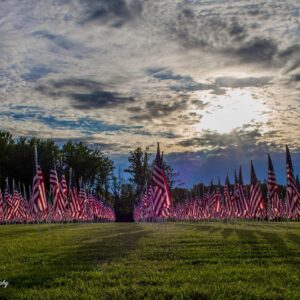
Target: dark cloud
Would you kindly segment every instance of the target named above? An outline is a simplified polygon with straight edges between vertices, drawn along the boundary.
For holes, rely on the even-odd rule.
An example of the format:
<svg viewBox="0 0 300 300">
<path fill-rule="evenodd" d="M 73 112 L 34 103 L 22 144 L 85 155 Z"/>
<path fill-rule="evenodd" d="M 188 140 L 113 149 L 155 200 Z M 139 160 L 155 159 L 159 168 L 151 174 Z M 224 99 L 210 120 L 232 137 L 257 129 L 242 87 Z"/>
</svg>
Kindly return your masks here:
<svg viewBox="0 0 300 300">
<path fill-rule="evenodd" d="M 88 79 L 80 78 L 68 78 L 66 79 L 62 79 L 58 81 L 53 81 L 49 82 L 54 88 L 59 89 L 72 87 L 77 88 L 92 89 L 101 89 L 106 87 L 108 86 L 100 82 Z"/>
<path fill-rule="evenodd" d="M 155 78 L 161 80 L 169 80 L 182 81 L 180 80 L 187 81 L 191 81 L 193 80 L 192 77 L 188 76 L 183 76 L 178 74 L 174 74 L 171 70 L 165 69 L 154 68 L 154 69 L 151 68 L 147 70 L 147 72 L 148 74 L 153 76 Z"/>
<path fill-rule="evenodd" d="M 92 80 L 76 78 L 71 78 L 58 81 L 49 81 L 47 85 L 40 85 L 36 87 L 37 91 L 51 97 L 56 98 L 66 97 L 72 100 L 72 105 L 74 108 L 86 110 L 101 108 L 108 108 L 117 106 L 129 103 L 135 103 L 134 97 L 126 96 L 122 95 L 117 92 L 107 90 L 109 87 L 106 85 Z"/>
<path fill-rule="evenodd" d="M 129 107 L 126 109 L 130 112 L 132 112 L 137 113 L 142 111 L 142 108 L 137 106 L 132 106 L 134 107 Z"/>
<path fill-rule="evenodd" d="M 250 148 L 249 145 L 256 145 L 260 144 L 259 139 L 261 136 L 259 129 L 251 130 L 247 130 L 241 129 L 239 130 L 235 130 L 227 134 L 223 134 L 215 132 L 209 131 L 205 131 L 203 135 L 199 137 L 187 139 L 178 143 L 180 145 L 186 147 L 209 147 L 215 151 L 219 151 L 223 149 L 228 148 L 236 147 L 249 151 Z"/>
<path fill-rule="evenodd" d="M 135 102 L 134 98 L 132 97 L 126 97 L 122 96 L 118 93 L 106 91 L 97 90 L 89 93 L 72 93 L 68 95 L 71 99 L 75 100 L 74 107 L 80 109 L 88 109 L 103 108 L 112 107 L 125 104 L 127 103 L 131 103 Z"/>
<path fill-rule="evenodd" d="M 280 66 L 285 63 L 284 56 L 289 56 L 293 53 L 298 52 L 299 45 L 293 46 L 290 50 L 289 48 L 281 53 L 279 41 L 273 37 L 271 38 L 264 33 L 255 30 L 259 24 L 236 16 L 231 16 L 224 14 L 218 10 L 214 11 L 209 9 L 205 10 L 201 10 L 193 9 L 194 5 L 190 4 L 184 4 L 177 7 L 177 16 L 170 21 L 165 22 L 165 28 L 169 37 L 175 40 L 184 47 L 190 49 L 197 49 L 208 52 L 222 55 L 226 55 L 237 59 L 237 63 L 240 62 L 249 64 L 249 63 Z M 245 13 L 257 18 L 259 21 L 258 14 L 262 18 L 266 19 L 272 15 L 274 7 L 270 7 L 262 10 L 261 6 L 253 4 L 249 5 L 243 5 L 241 8 L 241 16 Z M 232 10 L 235 8 L 229 6 L 227 10 Z"/>
<path fill-rule="evenodd" d="M 157 68 L 155 69 L 149 69 L 146 73 L 157 79 L 161 81 L 169 80 L 172 81 L 177 82 L 170 85 L 170 89 L 174 91 L 179 92 L 185 91 L 187 92 L 201 90 L 209 90 L 213 88 L 210 84 L 206 84 L 197 82 L 190 76 L 183 76 L 179 74 L 176 74 L 172 71 L 168 69 L 161 69 Z"/>
<path fill-rule="evenodd" d="M 235 39 L 236 40 L 242 40 L 246 38 L 247 32 L 245 28 L 246 27 L 241 26 L 237 21 L 235 21 L 228 26 L 228 31 L 229 35 Z"/>
<path fill-rule="evenodd" d="M 219 77 L 209 83 L 203 83 L 195 81 L 191 76 L 181 76 L 183 75 L 173 73 L 171 70 L 165 69 L 160 69 L 149 69 L 152 71 L 148 71 L 148 74 L 162 81 L 166 80 L 175 81 L 176 83 L 170 85 L 170 89 L 179 92 L 189 92 L 203 90 L 212 90 L 213 93 L 217 95 L 222 95 L 226 93 L 225 88 L 235 88 L 256 87 L 260 87 L 265 86 L 271 83 L 272 77 L 247 77 L 243 78 L 229 77 Z"/>
<path fill-rule="evenodd" d="M 223 50 L 234 44 L 240 43 L 248 37 L 248 31 L 246 26 L 239 20 L 235 17 L 225 18 L 216 11 L 210 10 L 195 10 L 193 4 L 179 5 L 176 17 L 169 22 L 165 24 L 168 34 L 186 48 L 201 48 L 202 50 L 217 51 Z"/>
<path fill-rule="evenodd" d="M 181 100 L 175 99 L 171 99 L 167 102 L 151 101 L 146 102 L 145 108 L 137 109 L 137 107 L 128 108 L 127 110 L 132 112 L 135 113 L 141 112 L 141 113 L 130 116 L 130 119 L 134 121 L 152 121 L 153 118 L 162 118 L 171 114 L 175 112 L 179 112 L 184 111 L 187 109 L 188 105 L 189 102 L 187 97 L 184 96 L 179 99 Z"/>
<path fill-rule="evenodd" d="M 300 44 L 296 44 L 288 47 L 284 50 L 280 52 L 279 56 L 283 58 L 288 58 L 297 56 L 298 57 L 300 53 Z"/>
<path fill-rule="evenodd" d="M 134 115 L 130 116 L 130 120 L 139 122 L 142 121 L 150 121 L 152 120 L 152 116 L 148 114 L 136 114 L 138 115 Z"/>
<path fill-rule="evenodd" d="M 296 75 L 292 75 L 292 81 L 294 81 L 299 82 L 300 80 L 300 74 L 294 74 Z"/>
<path fill-rule="evenodd" d="M 285 49 L 285 50 L 280 52 L 279 57 L 281 59 L 286 63 L 287 63 L 287 66 L 285 70 L 285 73 L 293 72 L 294 71 L 300 67 L 300 44 L 295 44 Z"/>
<path fill-rule="evenodd" d="M 248 63 L 271 63 L 278 51 L 278 47 L 276 43 L 274 41 L 267 39 L 259 38 L 255 38 L 255 39 L 241 45 L 240 48 L 236 49 L 229 49 L 228 52 L 229 53 L 231 52 L 239 57 L 241 61 Z"/>
<path fill-rule="evenodd" d="M 198 99 L 193 99 L 192 101 L 191 99 L 191 104 L 196 106 L 199 111 L 199 109 L 201 110 L 205 108 L 208 104 L 209 103 L 204 103 L 204 102 Z"/>
<path fill-rule="evenodd" d="M 151 117 L 163 117 L 168 115 L 176 111 L 186 110 L 187 106 L 187 102 L 186 100 L 182 100 L 180 101 L 173 101 L 170 103 L 163 103 L 156 101 L 149 101 L 146 103 L 146 107 Z"/>
<path fill-rule="evenodd" d="M 83 0 L 80 1 L 85 11 L 84 16 L 82 22 L 83 24 L 90 23 L 99 23 L 108 24 L 113 27 L 121 27 L 127 22 L 131 21 L 135 18 L 141 15 L 143 8 L 142 2 L 138 0 L 124 1 L 126 0 Z"/>
</svg>

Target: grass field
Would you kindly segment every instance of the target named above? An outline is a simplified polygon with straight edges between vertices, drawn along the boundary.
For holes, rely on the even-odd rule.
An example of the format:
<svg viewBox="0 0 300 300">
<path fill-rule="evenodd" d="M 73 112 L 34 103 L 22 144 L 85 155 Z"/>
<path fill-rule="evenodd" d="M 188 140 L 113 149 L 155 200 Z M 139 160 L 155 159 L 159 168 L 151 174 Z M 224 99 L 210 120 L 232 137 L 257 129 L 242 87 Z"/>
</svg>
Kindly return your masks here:
<svg viewBox="0 0 300 300">
<path fill-rule="evenodd" d="M 100 224 L 13 225 L 0 227 L 0 281 L 5 280 L 10 283 L 7 288 L 0 286 L 0 299 L 23 299 L 139 299 L 143 298 L 154 299 L 197 299 L 201 298 L 224 299 L 232 298 L 239 299 L 280 299 L 285 298 L 300 299 L 300 224 L 272 223 L 256 223 L 230 224 L 209 222 L 205 223 L 135 224 Z"/>
</svg>

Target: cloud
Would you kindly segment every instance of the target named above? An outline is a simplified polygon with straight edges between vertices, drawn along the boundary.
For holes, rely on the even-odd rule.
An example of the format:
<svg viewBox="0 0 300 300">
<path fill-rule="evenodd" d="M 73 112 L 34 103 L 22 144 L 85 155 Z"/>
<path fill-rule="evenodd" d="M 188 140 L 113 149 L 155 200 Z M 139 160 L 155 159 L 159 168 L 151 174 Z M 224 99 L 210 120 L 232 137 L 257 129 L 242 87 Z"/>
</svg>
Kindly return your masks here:
<svg viewBox="0 0 300 300">
<path fill-rule="evenodd" d="M 216 57 L 233 58 L 235 64 L 260 64 L 278 67 L 282 67 L 286 62 L 284 58 L 288 56 L 293 52 L 298 52 L 299 45 L 290 46 L 282 41 L 276 33 L 274 27 L 283 34 L 285 29 L 283 24 L 286 16 L 292 13 L 293 9 L 297 12 L 297 6 L 291 8 L 287 3 L 283 2 L 278 5 L 274 4 L 248 4 L 240 2 L 234 7 L 225 2 L 221 3 L 213 3 L 206 5 L 186 2 L 177 6 L 173 18 L 164 20 L 164 28 L 169 36 L 183 47 L 187 49 L 196 50 L 207 53 L 214 54 Z M 296 32 L 298 31 L 296 18 L 290 18 L 288 26 L 297 28 L 290 28 Z M 275 10 L 280 8 L 281 12 Z"/>
<path fill-rule="evenodd" d="M 271 83 L 272 77 L 266 76 L 264 77 L 247 77 L 243 78 L 227 77 L 219 77 L 215 79 L 214 85 L 224 88 L 237 88 L 256 87 L 260 87 L 268 85 Z"/>
<path fill-rule="evenodd" d="M 138 113 L 142 111 L 142 108 L 137 106 L 130 106 L 132 107 L 128 107 L 127 109 L 129 112 Z"/>
<path fill-rule="evenodd" d="M 187 104 L 187 101 L 185 100 L 181 100 L 183 101 L 176 101 L 178 102 L 173 101 L 170 103 L 163 103 L 155 101 L 150 101 L 146 103 L 146 107 L 148 110 L 149 114 L 153 117 L 163 117 L 168 115 L 174 112 L 179 111 L 180 111 L 186 108 Z"/>
<path fill-rule="evenodd" d="M 177 91 L 199 91 L 212 90 L 216 94 L 224 94 L 225 92 L 224 88 L 236 88 L 257 87 L 261 87 L 270 84 L 273 77 L 269 76 L 257 77 L 245 77 L 241 78 L 233 77 L 218 77 L 208 83 L 203 83 L 195 81 L 191 76 L 185 76 L 177 74 L 172 71 L 168 69 L 151 69 L 148 74 L 161 81 L 169 80 L 177 83 L 172 83 L 170 86 L 171 89 Z"/>
<path fill-rule="evenodd" d="M 90 110 L 88 109 L 102 108 L 113 107 L 123 105 L 127 103 L 132 103 L 135 101 L 133 97 L 125 97 L 120 95 L 120 94 L 113 92 L 97 90 L 90 93 L 72 93 L 67 96 L 76 101 L 75 102 L 72 106 L 78 109 Z"/>
<path fill-rule="evenodd" d="M 116 124 L 107 124 L 100 120 L 93 119 L 86 117 L 81 117 L 72 120 L 64 119 L 59 118 L 52 115 L 46 115 L 42 109 L 38 108 L 22 106 L 13 107 L 14 111 L 12 112 L 0 112 L 0 116 L 4 117 L 8 117 L 12 120 L 19 121 L 33 121 L 37 123 L 41 123 L 46 125 L 50 128 L 55 129 L 60 129 L 71 130 L 75 129 L 80 130 L 83 134 L 90 135 L 94 133 L 103 132 L 129 131 L 134 130 L 140 130 L 143 126 L 132 126 Z M 19 112 L 16 111 L 19 110 Z"/>
<path fill-rule="evenodd" d="M 180 141 L 179 144 L 184 147 L 195 148 L 207 148 L 211 152 L 216 154 L 226 149 L 231 151 L 233 148 L 237 148 L 245 153 L 250 153 L 254 149 L 260 148 L 261 151 L 266 151 L 270 146 L 275 147 L 277 146 L 273 145 L 269 145 L 264 141 L 262 139 L 262 134 L 258 128 L 254 129 L 248 129 L 240 128 L 242 129 L 233 130 L 232 132 L 223 134 L 216 132 L 207 130 L 202 133 L 200 137 L 196 137 Z M 253 147 L 249 147 L 250 144 Z"/>
<path fill-rule="evenodd" d="M 261 63 L 265 64 L 270 63 L 274 60 L 275 57 L 278 52 L 278 48 L 277 44 L 273 41 L 268 39 L 260 38 L 255 38 L 255 39 L 243 44 L 237 49 L 227 49 L 228 53 L 238 56 L 242 62 L 251 63 Z"/>
<path fill-rule="evenodd" d="M 80 2 L 83 7 L 85 11 L 83 18 L 81 22 L 84 24 L 89 23 L 97 23 L 108 24 L 112 27 L 121 27 L 126 23 L 141 15 L 143 8 L 142 2 L 138 0 L 124 1 L 126 0 L 103 0 L 99 1 L 95 0 L 90 1 L 82 0 Z"/>
<path fill-rule="evenodd" d="M 50 41 L 59 47 L 64 48 L 62 49 L 68 50 L 75 47 L 76 45 L 77 44 L 71 41 L 67 38 L 61 35 L 51 33 L 45 30 L 40 30 L 32 33 L 35 36 L 39 37 L 44 38 Z"/>
<path fill-rule="evenodd" d="M 160 68 L 162 69 L 156 68 L 151 68 L 147 70 L 147 72 L 148 74 L 153 76 L 155 78 L 160 80 L 164 80 L 187 81 L 192 81 L 193 79 L 189 76 L 183 76 L 178 74 L 174 74 L 171 70 Z"/>
<path fill-rule="evenodd" d="M 21 77 L 23 79 L 26 81 L 35 81 L 47 76 L 48 75 L 52 73 L 58 73 L 58 70 L 56 70 L 52 68 L 45 65 L 36 65 L 38 66 L 34 66 L 27 72 L 22 74 Z"/>
<path fill-rule="evenodd" d="M 299 82 L 300 80 L 300 74 L 294 74 L 296 75 L 292 75 L 292 80 L 296 82 Z"/>
<path fill-rule="evenodd" d="M 104 84 L 92 80 L 75 78 L 70 78 L 57 81 L 49 81 L 47 85 L 40 85 L 36 87 L 37 91 L 49 96 L 57 98 L 65 97 L 72 100 L 72 106 L 77 109 L 86 110 L 90 110 L 94 109 L 114 107 L 122 105 L 129 103 L 134 103 L 135 101 L 134 97 L 130 97 L 124 96 L 117 92 L 105 90 L 108 86 Z"/>
<path fill-rule="evenodd" d="M 95 143 L 100 143 L 110 151 L 128 152 L 129 147 L 151 145 L 160 140 L 166 152 L 176 152 L 185 157 L 187 150 L 199 154 L 202 165 L 216 171 L 218 166 L 224 166 L 220 159 L 226 155 L 226 161 L 231 161 L 229 155 L 260 153 L 272 148 L 277 154 L 280 146 L 289 142 L 295 151 L 300 148 L 300 135 L 297 121 L 300 117 L 299 102 L 299 4 L 286 1 L 235 1 L 234 5 L 229 1 L 182 1 L 178 0 L 144 1 L 127 0 L 21 1 L 1 1 L 0 20 L 0 66 L 1 128 L 10 130 L 16 134 L 33 134 L 65 140 L 69 138 Z M 245 101 L 258 107 L 257 115 L 264 114 L 266 118 L 258 118 L 250 121 L 251 127 L 236 128 L 233 132 L 221 133 L 204 130 L 205 114 L 211 116 L 212 123 L 226 124 L 226 108 L 242 117 L 246 112 L 233 105 L 239 97 L 245 97 Z M 224 119 L 220 118 L 217 112 L 223 109 Z M 219 106 L 220 98 L 226 102 Z M 182 159 L 183 164 L 192 165 Z M 197 155 L 190 154 L 191 160 Z"/>
</svg>

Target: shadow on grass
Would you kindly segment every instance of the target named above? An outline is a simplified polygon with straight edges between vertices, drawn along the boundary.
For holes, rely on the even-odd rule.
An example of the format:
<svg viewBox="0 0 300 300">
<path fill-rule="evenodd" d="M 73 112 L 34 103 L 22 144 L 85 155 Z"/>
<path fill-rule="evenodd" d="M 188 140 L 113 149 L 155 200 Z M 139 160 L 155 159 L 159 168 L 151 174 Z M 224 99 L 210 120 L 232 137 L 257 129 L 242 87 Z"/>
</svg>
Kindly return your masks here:
<svg viewBox="0 0 300 300">
<path fill-rule="evenodd" d="M 284 257 L 290 255 L 290 251 L 287 246 L 283 239 L 276 233 L 272 232 L 259 231 L 258 234 L 267 242 L 268 246 L 276 252 L 278 257 Z"/>
<path fill-rule="evenodd" d="M 234 229 L 234 231 L 237 235 L 242 245 L 247 246 L 250 248 L 250 257 L 259 257 L 261 254 L 261 246 L 259 241 L 258 241 L 254 231 L 253 230 L 243 229 Z"/>
<path fill-rule="evenodd" d="M 234 229 L 230 228 L 224 228 L 221 233 L 223 237 L 223 239 L 228 240 L 228 239 L 230 236 L 234 231 Z"/>
<path fill-rule="evenodd" d="M 286 236 L 289 240 L 300 247 L 300 236 L 296 234 L 292 233 L 287 233 Z"/>
<path fill-rule="evenodd" d="M 31 265 L 27 265 L 27 270 L 23 269 L 21 273 L 14 274 L 5 280 L 10 282 L 14 288 L 21 289 L 36 288 L 34 289 L 49 288 L 60 284 L 58 278 L 66 278 L 70 272 L 78 272 L 99 271 L 102 264 L 108 264 L 119 260 L 127 256 L 131 251 L 135 250 L 140 239 L 148 236 L 150 232 L 143 229 L 139 224 L 122 224 L 122 227 L 111 228 L 108 235 L 100 230 L 97 237 L 97 230 L 93 229 L 91 237 L 77 240 L 73 243 L 60 245 L 59 249 L 55 249 L 51 252 L 47 252 L 52 249 L 45 249 L 45 256 L 42 262 L 35 266 Z"/>
<path fill-rule="evenodd" d="M 233 231 L 238 235 L 240 242 L 244 245 L 248 246 L 250 249 L 250 258 L 254 258 L 260 260 L 263 264 L 269 259 L 279 258 L 280 259 L 284 258 L 291 257 L 293 254 L 287 246 L 284 240 L 280 235 L 273 231 L 250 230 L 246 229 L 237 229 Z"/>
<path fill-rule="evenodd" d="M 207 224 L 199 226 L 197 225 L 199 224 L 191 225 L 190 225 L 193 230 L 199 231 L 205 233 L 205 232 L 209 234 L 213 234 L 222 230 L 222 226 L 217 224 L 213 224 L 212 222 L 212 225 Z"/>
<path fill-rule="evenodd" d="M 28 224 L 24 225 L 18 224 L 19 225 L 13 224 L 8 224 L 6 225 L 1 225 L 0 230 L 0 241 L 4 238 L 21 238 L 25 236 L 26 235 L 32 235 L 44 233 L 49 231 L 50 227 L 50 230 L 54 230 L 62 226 L 59 224 L 45 224 L 41 225 L 33 224 Z"/>
</svg>

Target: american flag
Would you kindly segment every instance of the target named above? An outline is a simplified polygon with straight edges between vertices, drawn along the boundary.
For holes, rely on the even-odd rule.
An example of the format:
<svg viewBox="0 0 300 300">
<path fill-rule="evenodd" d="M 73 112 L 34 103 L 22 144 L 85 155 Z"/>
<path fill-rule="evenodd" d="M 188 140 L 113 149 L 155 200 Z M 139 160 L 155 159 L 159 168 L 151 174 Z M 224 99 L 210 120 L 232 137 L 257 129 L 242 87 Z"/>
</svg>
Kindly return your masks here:
<svg viewBox="0 0 300 300">
<path fill-rule="evenodd" d="M 166 176 L 164 170 L 163 172 L 164 186 L 165 194 L 165 198 L 163 210 L 163 217 L 168 218 L 170 217 L 170 211 L 173 205 L 173 204 L 169 188 Z"/>
<path fill-rule="evenodd" d="M 298 174 L 296 177 L 296 183 L 298 190 L 299 192 L 300 190 L 300 182 Z"/>
<path fill-rule="evenodd" d="M 217 190 L 219 195 L 219 205 L 220 203 L 219 216 L 220 218 L 224 218 L 226 216 L 227 212 L 224 193 L 223 188 L 221 185 L 220 180 L 219 178 L 218 180 L 218 186 Z"/>
<path fill-rule="evenodd" d="M 74 219 L 78 217 L 79 215 L 80 209 L 78 195 L 77 189 L 74 185 L 73 187 L 69 189 L 70 197 L 70 208 L 71 214 Z"/>
<path fill-rule="evenodd" d="M 2 223 L 4 220 L 4 205 L 3 201 L 2 192 L 0 188 L 0 222 Z"/>
<path fill-rule="evenodd" d="M 13 218 L 13 214 L 14 206 L 11 195 L 10 196 L 9 187 L 8 179 L 7 177 L 4 193 L 4 201 L 5 205 L 4 216 L 5 221 L 11 221 Z"/>
<path fill-rule="evenodd" d="M 22 195 L 16 187 L 14 181 L 13 184 L 13 197 L 12 195 L 14 207 L 13 212 L 14 220 L 17 221 L 26 221 L 26 215 L 24 201 Z M 19 188 L 20 190 L 20 187 Z"/>
<path fill-rule="evenodd" d="M 70 180 L 69 191 L 70 203 L 69 203 L 71 215 L 73 219 L 77 219 L 79 216 L 81 209 L 79 196 L 77 188 L 75 184 L 74 174 L 72 177 L 72 169 L 70 169 Z"/>
<path fill-rule="evenodd" d="M 88 203 L 87 195 L 86 191 L 82 182 L 82 180 L 81 179 L 79 194 L 79 198 L 80 202 L 79 203 L 80 207 L 79 218 L 82 220 L 86 220 L 87 218 L 87 201 Z"/>
<path fill-rule="evenodd" d="M 262 214 L 264 207 L 264 201 L 262 196 L 261 189 L 260 185 L 257 179 L 252 160 L 251 161 L 251 177 L 250 196 L 250 216 L 256 218 L 254 217 L 258 217 L 262 216 Z"/>
<path fill-rule="evenodd" d="M 234 206 L 235 217 L 244 217 L 248 214 L 247 213 L 249 207 L 245 194 L 242 176 L 242 168 L 240 167 L 239 179 L 238 179 L 235 171 L 235 177 L 234 196 L 235 201 Z"/>
<path fill-rule="evenodd" d="M 224 193 L 225 203 L 226 208 L 227 216 L 228 217 L 232 216 L 233 210 L 233 199 L 230 187 L 230 183 L 228 174 L 227 173 L 226 177 L 224 189 Z"/>
<path fill-rule="evenodd" d="M 62 172 L 61 177 L 61 183 L 60 187 L 62 199 L 63 199 L 63 204 L 65 208 L 67 204 L 67 197 L 68 189 L 65 176 Z"/>
<path fill-rule="evenodd" d="M 159 143 L 157 146 L 157 152 L 154 166 L 152 175 L 153 195 L 153 199 L 154 211 L 157 217 L 163 217 L 168 218 L 170 215 L 170 210 L 172 203 L 171 197 L 169 192 L 168 189 L 167 182 L 164 171 L 163 166 L 163 162 L 160 154 Z"/>
<path fill-rule="evenodd" d="M 206 219 L 210 218 L 209 203 L 209 188 L 206 192 L 204 187 L 203 185 L 203 201 L 202 199 L 203 205 L 203 215 L 205 219 Z"/>
<path fill-rule="evenodd" d="M 46 197 L 44 179 L 43 174 L 41 168 L 38 163 L 37 150 L 37 146 L 35 146 L 34 158 L 35 166 L 35 173 L 33 179 L 32 193 L 33 205 L 35 213 L 44 216 L 46 211 L 47 211 L 48 205 Z"/>
<path fill-rule="evenodd" d="M 218 215 L 220 208 L 220 195 L 219 191 L 214 189 L 213 182 L 211 181 L 210 187 L 209 192 L 210 190 L 209 197 L 209 201 L 208 199 L 209 207 L 210 215 L 211 215 L 216 218 L 218 217 Z"/>
<path fill-rule="evenodd" d="M 287 187 L 287 191 L 286 195 L 288 203 L 289 209 L 289 215 L 295 214 L 295 211 L 300 209 L 300 195 L 294 175 L 293 171 L 293 167 L 291 157 L 288 146 L 286 144 L 286 167 Z"/>
<path fill-rule="evenodd" d="M 268 172 L 267 191 L 267 195 L 269 204 L 268 211 L 268 216 L 273 219 L 279 217 L 280 217 L 280 213 L 281 205 L 278 193 L 278 187 L 277 183 L 274 169 L 273 165 L 272 160 L 269 154 L 268 155 Z"/>
<path fill-rule="evenodd" d="M 50 171 L 50 180 L 49 178 L 50 184 L 50 190 L 52 191 L 53 199 L 53 212 L 54 218 L 58 219 L 62 218 L 64 211 L 64 204 L 63 199 L 60 188 L 58 178 L 55 161 L 53 161 L 51 170 Z"/>
</svg>

